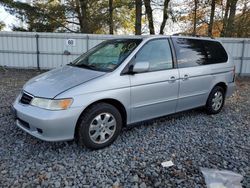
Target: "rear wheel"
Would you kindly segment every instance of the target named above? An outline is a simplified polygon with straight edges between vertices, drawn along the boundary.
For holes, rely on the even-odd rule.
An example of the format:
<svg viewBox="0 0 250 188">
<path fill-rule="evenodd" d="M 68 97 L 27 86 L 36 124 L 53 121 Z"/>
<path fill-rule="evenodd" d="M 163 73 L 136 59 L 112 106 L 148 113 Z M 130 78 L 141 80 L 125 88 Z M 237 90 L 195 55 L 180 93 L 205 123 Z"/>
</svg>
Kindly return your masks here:
<svg viewBox="0 0 250 188">
<path fill-rule="evenodd" d="M 76 135 L 78 144 L 83 145 L 91 149 L 99 149 L 107 146 L 111 144 L 118 136 L 121 130 L 122 126 L 122 118 L 120 112 L 113 106 L 109 104 L 105 103 L 100 103 L 92 106 L 85 111 L 80 118 Z"/>
<path fill-rule="evenodd" d="M 225 97 L 225 91 L 222 87 L 218 86 L 215 86 L 211 92 L 208 98 L 206 105 L 206 110 L 208 114 L 215 114 L 219 113 L 224 105 Z"/>
</svg>

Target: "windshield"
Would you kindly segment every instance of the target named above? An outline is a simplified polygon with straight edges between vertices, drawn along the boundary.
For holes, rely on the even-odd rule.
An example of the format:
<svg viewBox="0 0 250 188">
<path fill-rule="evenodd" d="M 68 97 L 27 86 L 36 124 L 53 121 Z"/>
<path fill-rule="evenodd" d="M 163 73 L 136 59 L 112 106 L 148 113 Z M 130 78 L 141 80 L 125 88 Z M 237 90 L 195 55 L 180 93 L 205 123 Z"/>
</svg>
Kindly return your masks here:
<svg viewBox="0 0 250 188">
<path fill-rule="evenodd" d="M 82 55 L 70 64 L 71 66 L 75 66 L 77 67 L 90 69 L 107 72 L 112 71 L 122 63 L 124 59 L 128 57 L 133 50 L 139 45 L 142 40 L 140 39 L 119 39 L 114 40 L 110 40 L 102 43 L 92 49 L 86 53 Z"/>
</svg>

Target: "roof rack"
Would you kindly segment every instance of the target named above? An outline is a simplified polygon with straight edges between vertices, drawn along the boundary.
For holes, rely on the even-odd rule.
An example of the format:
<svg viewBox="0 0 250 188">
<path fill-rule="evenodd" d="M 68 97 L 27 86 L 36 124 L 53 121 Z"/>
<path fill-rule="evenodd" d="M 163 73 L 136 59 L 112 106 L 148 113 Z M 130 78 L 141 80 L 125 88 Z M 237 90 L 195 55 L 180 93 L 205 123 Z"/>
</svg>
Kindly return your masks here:
<svg viewBox="0 0 250 188">
<path fill-rule="evenodd" d="M 188 33 L 180 33 L 182 32 L 173 34 L 173 36 L 184 36 L 197 37 L 203 37 L 215 39 L 216 38 L 205 35 L 195 35 Z"/>
</svg>

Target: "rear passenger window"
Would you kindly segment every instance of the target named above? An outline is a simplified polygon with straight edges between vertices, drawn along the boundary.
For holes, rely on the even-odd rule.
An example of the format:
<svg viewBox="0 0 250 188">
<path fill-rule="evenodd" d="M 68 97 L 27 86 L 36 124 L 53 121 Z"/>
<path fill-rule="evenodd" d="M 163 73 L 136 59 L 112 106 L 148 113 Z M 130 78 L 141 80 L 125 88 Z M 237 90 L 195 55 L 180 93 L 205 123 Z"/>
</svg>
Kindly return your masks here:
<svg viewBox="0 0 250 188">
<path fill-rule="evenodd" d="M 201 40 L 189 39 L 183 38 L 173 39 L 176 52 L 178 64 L 179 69 L 180 68 L 196 66 L 206 64 L 206 53 Z"/>
<path fill-rule="evenodd" d="M 223 63 L 228 61 L 228 56 L 224 48 L 219 42 L 213 41 L 203 41 L 204 46 L 205 50 L 207 53 L 207 64 Z"/>
<path fill-rule="evenodd" d="M 135 63 L 145 62 L 145 61 L 150 63 L 149 71 L 153 71 L 162 70 L 173 68 L 172 56 L 170 47 L 168 39 L 156 39 L 158 40 L 154 40 L 150 41 L 144 45 L 140 51 L 136 54 L 135 59 Z"/>
<path fill-rule="evenodd" d="M 216 41 L 202 40 L 198 39 L 178 38 L 174 38 L 173 40 L 176 52 L 177 59 L 179 68 L 189 67 L 203 65 L 226 62 L 228 58 L 227 54 L 223 47 L 220 43 Z"/>
</svg>

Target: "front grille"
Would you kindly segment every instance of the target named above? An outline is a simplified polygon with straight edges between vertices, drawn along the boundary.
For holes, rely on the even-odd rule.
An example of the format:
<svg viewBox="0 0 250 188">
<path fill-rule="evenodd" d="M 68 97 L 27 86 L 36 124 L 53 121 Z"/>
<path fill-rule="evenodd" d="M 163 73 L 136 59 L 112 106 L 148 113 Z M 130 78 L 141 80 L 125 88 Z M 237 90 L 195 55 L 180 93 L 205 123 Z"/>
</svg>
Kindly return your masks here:
<svg viewBox="0 0 250 188">
<path fill-rule="evenodd" d="M 20 102 L 23 104 L 30 104 L 30 103 L 33 98 L 32 96 L 25 93 L 23 93 L 21 97 Z"/>
</svg>

